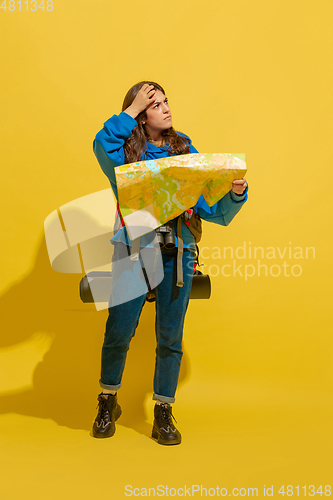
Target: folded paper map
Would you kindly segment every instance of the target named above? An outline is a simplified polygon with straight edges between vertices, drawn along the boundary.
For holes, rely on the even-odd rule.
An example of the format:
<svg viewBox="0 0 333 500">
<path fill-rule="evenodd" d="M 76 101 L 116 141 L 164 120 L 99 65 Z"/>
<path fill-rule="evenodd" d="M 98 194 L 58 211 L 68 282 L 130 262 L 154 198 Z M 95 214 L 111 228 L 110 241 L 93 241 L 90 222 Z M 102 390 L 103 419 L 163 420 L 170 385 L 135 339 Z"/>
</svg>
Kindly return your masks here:
<svg viewBox="0 0 333 500">
<path fill-rule="evenodd" d="M 130 238 L 134 239 L 153 230 L 179 215 L 186 210 L 194 206 L 202 194 L 208 205 L 212 206 L 231 190 L 233 180 L 243 178 L 246 172 L 245 154 L 199 153 L 190 154 L 167 157 L 156 160 L 142 161 L 121 166 L 115 168 L 119 205 Z"/>
</svg>

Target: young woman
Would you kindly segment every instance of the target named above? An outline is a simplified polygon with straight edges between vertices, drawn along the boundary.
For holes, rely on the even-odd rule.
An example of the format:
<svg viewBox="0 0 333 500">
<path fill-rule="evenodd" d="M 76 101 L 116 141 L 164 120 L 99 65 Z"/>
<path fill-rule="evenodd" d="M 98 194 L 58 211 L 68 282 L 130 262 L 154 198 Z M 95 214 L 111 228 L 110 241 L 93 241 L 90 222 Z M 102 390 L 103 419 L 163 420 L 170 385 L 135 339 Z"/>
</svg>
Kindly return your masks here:
<svg viewBox="0 0 333 500">
<path fill-rule="evenodd" d="M 103 129 L 95 137 L 93 148 L 102 169 L 109 179 L 117 201 L 118 197 L 114 167 L 137 161 L 158 159 L 164 157 L 198 152 L 193 146 L 189 137 L 173 129 L 169 104 L 163 88 L 155 82 L 143 81 L 133 86 L 126 94 L 121 113 L 113 116 L 105 122 Z M 182 355 L 182 341 L 184 320 L 189 301 L 193 275 L 187 271 L 183 273 L 183 287 L 176 286 L 177 246 L 177 218 L 173 220 L 176 245 L 175 249 L 162 248 L 164 278 L 156 287 L 156 354 L 153 398 L 156 402 L 154 410 L 154 420 L 152 434 L 159 444 L 172 445 L 181 443 L 181 433 L 174 427 L 171 403 L 174 403 Z M 134 335 L 148 293 L 114 306 L 111 301 L 102 350 L 100 387 L 104 390 L 98 395 L 99 410 L 93 425 L 93 436 L 98 438 L 111 437 L 115 431 L 115 422 L 122 413 L 117 400 L 117 392 L 120 387 L 128 349 L 131 339 Z M 247 199 L 247 184 L 245 179 L 234 180 L 232 190 L 213 206 L 209 207 L 201 195 L 194 208 L 204 220 L 227 226 Z M 183 270 L 193 269 L 194 261 L 194 237 L 183 220 L 181 221 L 184 251 L 182 257 Z M 114 258 L 119 259 L 127 254 L 132 243 L 128 236 L 125 225 L 121 227 L 111 241 L 115 247 Z M 142 236 L 141 247 L 145 244 Z"/>
</svg>

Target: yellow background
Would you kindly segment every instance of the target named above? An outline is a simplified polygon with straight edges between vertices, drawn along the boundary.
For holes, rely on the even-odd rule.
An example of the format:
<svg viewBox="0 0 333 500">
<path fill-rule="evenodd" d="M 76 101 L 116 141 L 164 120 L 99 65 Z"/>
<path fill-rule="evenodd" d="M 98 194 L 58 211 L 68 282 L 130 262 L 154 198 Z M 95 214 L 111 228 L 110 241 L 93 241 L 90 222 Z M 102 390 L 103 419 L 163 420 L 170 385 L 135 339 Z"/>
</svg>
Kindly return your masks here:
<svg viewBox="0 0 333 500">
<path fill-rule="evenodd" d="M 41 499 L 94 498 L 105 494 L 116 499 L 125 498 L 125 486 L 143 487 L 198 485 L 208 488 L 240 488 L 257 487 L 261 499 L 265 487 L 274 486 L 274 498 L 282 485 L 300 486 L 300 496 L 304 496 L 303 485 L 332 485 L 332 318 L 331 314 L 332 190 L 332 0 L 255 1 L 235 0 L 146 2 L 99 0 L 53 0 L 53 11 L 17 11 L 1 10 L 1 229 L 1 342 L 0 431 L 2 456 L 0 490 L 2 499 L 30 498 Z M 62 275 L 50 269 L 43 234 L 43 223 L 48 214 L 65 203 L 110 186 L 91 150 L 94 136 L 112 114 L 120 112 L 122 100 L 129 87 L 142 79 L 156 80 L 167 90 L 175 128 L 189 135 L 199 152 L 245 152 L 248 163 L 249 200 L 228 228 L 205 223 L 202 247 L 246 246 L 315 248 L 315 259 L 263 259 L 266 265 L 302 265 L 301 276 L 212 277 L 212 299 L 191 302 L 186 319 L 183 363 L 174 411 L 183 439 L 181 446 L 163 448 L 149 438 L 152 420 L 152 382 L 154 358 L 154 304 L 146 304 L 129 354 L 119 399 L 124 411 L 113 439 L 97 440 L 88 435 L 96 412 L 101 349 L 106 313 L 81 303 L 78 294 L 79 275 Z M 205 272 L 213 265 L 231 264 L 231 259 L 213 259 L 211 250 L 205 250 Z M 247 256 L 237 264 L 256 264 L 257 260 Z"/>
</svg>

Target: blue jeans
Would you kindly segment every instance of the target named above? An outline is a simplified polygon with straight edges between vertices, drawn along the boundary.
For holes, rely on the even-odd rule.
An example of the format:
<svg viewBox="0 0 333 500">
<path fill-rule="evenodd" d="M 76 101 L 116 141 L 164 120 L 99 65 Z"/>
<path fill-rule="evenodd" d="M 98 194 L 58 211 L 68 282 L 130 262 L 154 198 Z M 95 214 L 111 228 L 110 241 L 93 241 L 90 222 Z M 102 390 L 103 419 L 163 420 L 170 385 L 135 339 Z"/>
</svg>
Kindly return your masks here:
<svg viewBox="0 0 333 500">
<path fill-rule="evenodd" d="M 174 403 L 182 355 L 182 341 L 185 316 L 189 301 L 193 276 L 194 256 L 193 252 L 185 250 L 183 254 L 183 287 L 177 287 L 177 248 L 170 250 L 163 248 L 162 253 L 164 276 L 156 288 L 156 312 L 155 329 L 157 342 L 154 379 L 154 392 L 153 399 L 169 403 Z M 107 320 L 101 360 L 101 372 L 100 387 L 111 390 L 118 390 L 121 386 L 121 381 L 130 342 L 135 333 L 143 306 L 146 300 L 147 292 L 137 298 L 109 308 L 109 315 Z M 118 242 L 115 253 L 122 251 L 125 246 Z"/>
</svg>

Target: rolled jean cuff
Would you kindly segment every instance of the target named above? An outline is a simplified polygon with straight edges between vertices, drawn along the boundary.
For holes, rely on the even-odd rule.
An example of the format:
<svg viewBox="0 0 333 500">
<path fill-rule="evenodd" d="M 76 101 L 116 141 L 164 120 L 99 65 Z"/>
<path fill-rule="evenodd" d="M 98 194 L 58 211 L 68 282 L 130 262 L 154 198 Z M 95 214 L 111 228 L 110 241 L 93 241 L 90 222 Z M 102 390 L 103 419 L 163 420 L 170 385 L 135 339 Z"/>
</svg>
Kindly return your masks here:
<svg viewBox="0 0 333 500">
<path fill-rule="evenodd" d="M 169 397 L 158 395 L 154 393 L 152 398 L 153 400 L 157 400 L 166 403 L 174 403 L 175 401 L 175 397 Z"/>
<path fill-rule="evenodd" d="M 121 383 L 117 385 L 110 385 L 104 384 L 100 379 L 99 382 L 100 386 L 104 389 L 116 391 L 121 387 Z"/>
</svg>

